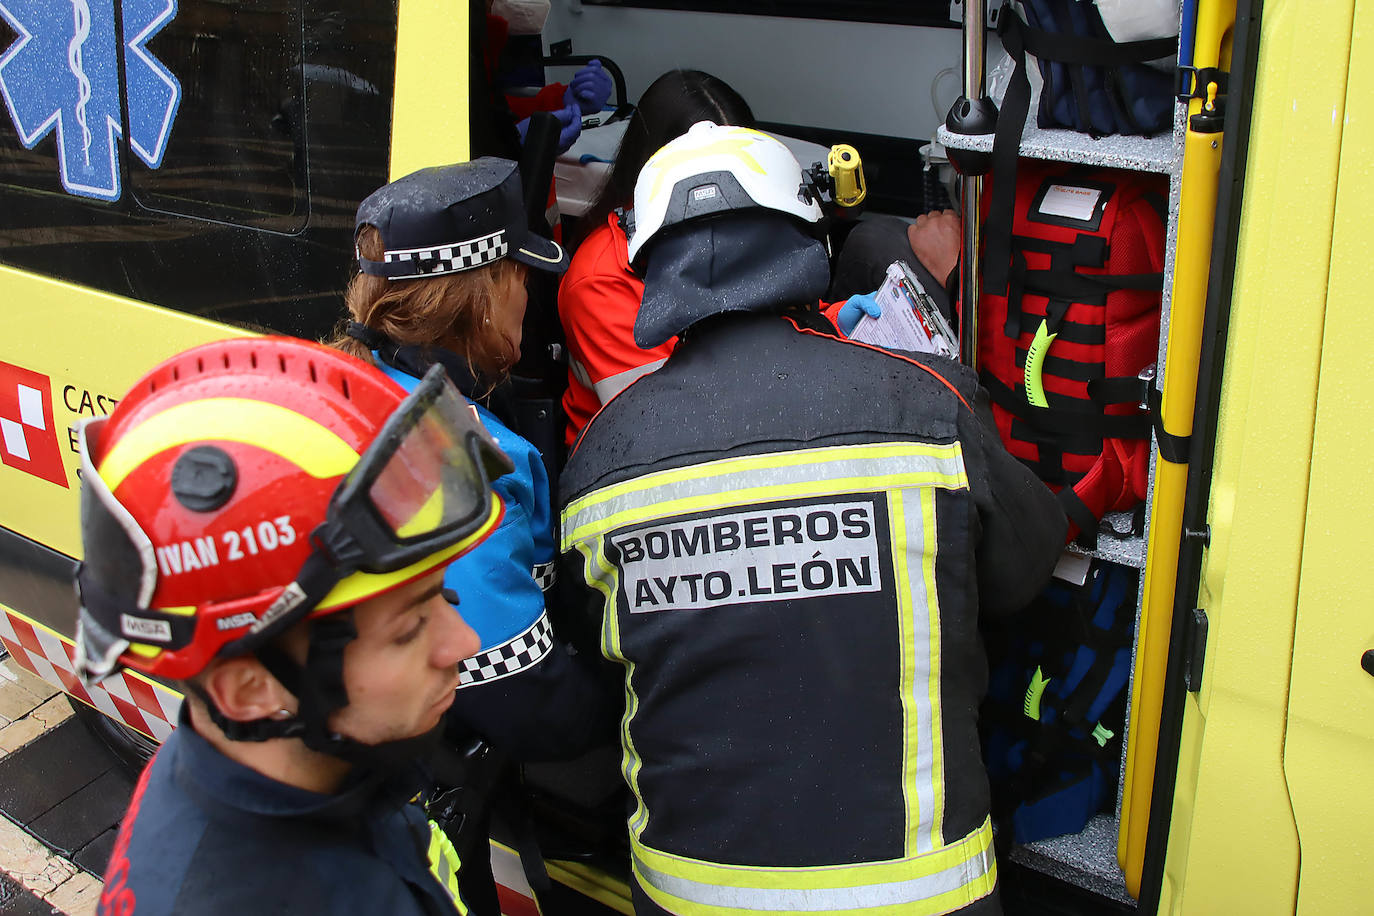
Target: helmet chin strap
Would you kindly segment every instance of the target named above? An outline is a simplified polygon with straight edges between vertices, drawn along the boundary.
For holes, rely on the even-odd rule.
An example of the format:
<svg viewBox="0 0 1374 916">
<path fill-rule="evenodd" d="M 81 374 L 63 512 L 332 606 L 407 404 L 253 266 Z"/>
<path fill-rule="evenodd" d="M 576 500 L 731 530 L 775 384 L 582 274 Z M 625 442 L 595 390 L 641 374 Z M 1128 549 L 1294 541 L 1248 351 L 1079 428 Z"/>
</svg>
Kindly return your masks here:
<svg viewBox="0 0 1374 916">
<path fill-rule="evenodd" d="M 227 719 L 199 685 L 194 688 L 206 705 L 212 720 L 231 741 L 259 741 L 287 737 L 300 738 L 307 747 L 371 771 L 390 772 L 403 769 L 434 753 L 442 739 L 442 722 L 423 734 L 370 745 L 331 730 L 327 722 L 332 713 L 349 703 L 343 676 L 344 650 L 357 634 L 351 608 L 310 622 L 309 650 L 303 667 L 274 644 L 260 646 L 255 653 L 264 666 L 300 702 L 296 714 L 280 718 L 267 717 L 245 722 Z"/>
</svg>

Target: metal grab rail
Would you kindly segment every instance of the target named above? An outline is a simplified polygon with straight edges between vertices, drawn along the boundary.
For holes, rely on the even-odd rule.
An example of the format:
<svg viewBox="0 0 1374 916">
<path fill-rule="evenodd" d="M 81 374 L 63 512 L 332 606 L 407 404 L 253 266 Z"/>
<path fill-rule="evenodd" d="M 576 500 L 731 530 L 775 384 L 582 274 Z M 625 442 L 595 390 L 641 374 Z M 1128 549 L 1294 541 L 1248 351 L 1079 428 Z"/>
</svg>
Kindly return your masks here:
<svg viewBox="0 0 1374 916">
<path fill-rule="evenodd" d="M 982 176 L 991 166 L 991 154 L 977 152 L 949 150 L 949 159 L 962 176 L 961 202 L 962 238 L 960 314 L 959 328 L 961 361 L 971 368 L 977 368 L 978 317 L 981 269 L 980 256 L 980 218 L 979 203 L 982 187 Z M 986 0 L 964 0 L 962 80 L 964 94 L 952 107 L 946 119 L 946 127 L 950 132 L 968 135 L 990 134 L 995 131 L 997 108 L 986 96 L 985 81 Z"/>
<path fill-rule="evenodd" d="M 980 294 L 980 203 L 982 184 L 982 174 L 965 174 L 962 179 L 961 203 L 963 234 L 963 252 L 961 275 L 961 287 L 964 302 L 960 323 L 960 356 L 965 365 L 977 370 L 978 317 Z M 985 94 L 985 0 L 966 0 L 963 33 L 964 42 L 962 68 L 965 99 L 982 100 Z"/>
</svg>

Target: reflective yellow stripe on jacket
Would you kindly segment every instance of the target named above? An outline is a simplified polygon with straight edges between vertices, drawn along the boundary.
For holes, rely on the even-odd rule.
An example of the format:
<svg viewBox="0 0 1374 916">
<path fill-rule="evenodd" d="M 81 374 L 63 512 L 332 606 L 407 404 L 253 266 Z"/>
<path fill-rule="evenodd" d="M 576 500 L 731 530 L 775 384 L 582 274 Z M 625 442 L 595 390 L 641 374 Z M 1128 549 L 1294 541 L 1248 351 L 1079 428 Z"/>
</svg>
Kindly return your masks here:
<svg viewBox="0 0 1374 916">
<path fill-rule="evenodd" d="M 967 905 L 989 894 L 997 881 L 990 819 L 972 833 L 944 849 L 894 861 L 813 868 L 772 868 L 719 865 L 653 851 L 632 839 L 632 866 L 645 892 L 659 905 L 683 916 L 747 916 L 761 912 L 772 914 L 863 914 L 867 916 L 935 916 Z"/>
<path fill-rule="evenodd" d="M 799 450 L 717 460 L 684 468 L 653 473 L 595 491 L 570 503 L 562 515 L 564 544 L 574 544 L 624 526 L 661 517 L 780 499 L 922 487 L 968 488 L 960 444 L 934 445 L 912 442 L 899 442 L 861 446 L 844 446 Z"/>
<path fill-rule="evenodd" d="M 572 502 L 563 515 L 564 544 L 584 554 L 586 581 L 606 599 L 604 650 L 631 665 L 625 732 L 625 776 L 640 805 L 630 820 L 634 869 L 646 893 L 674 912 L 707 916 L 763 911 L 774 913 L 900 912 L 941 914 L 988 895 L 996 880 L 990 823 L 948 844 L 943 834 L 944 791 L 940 689 L 940 605 L 935 583 L 936 529 L 934 490 L 968 489 L 960 445 L 896 442 L 789 451 L 720 460 L 643 476 L 592 492 Z M 651 850 L 639 840 L 651 816 L 636 779 L 641 763 L 628 728 L 639 710 L 633 691 L 633 663 L 621 653 L 616 608 L 620 572 L 605 554 L 608 534 L 675 516 L 843 494 L 880 494 L 885 497 L 901 648 L 901 689 L 905 751 L 901 778 L 908 835 L 900 859 L 843 866 L 783 868 L 720 865 Z"/>
</svg>

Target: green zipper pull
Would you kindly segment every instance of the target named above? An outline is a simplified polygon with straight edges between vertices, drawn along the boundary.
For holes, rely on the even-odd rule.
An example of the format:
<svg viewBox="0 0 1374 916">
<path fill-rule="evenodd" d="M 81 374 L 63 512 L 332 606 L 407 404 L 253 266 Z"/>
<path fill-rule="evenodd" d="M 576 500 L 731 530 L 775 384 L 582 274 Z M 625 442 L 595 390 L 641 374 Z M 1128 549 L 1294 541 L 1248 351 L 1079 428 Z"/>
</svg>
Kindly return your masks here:
<svg viewBox="0 0 1374 916">
<path fill-rule="evenodd" d="M 1040 704 L 1042 696 L 1051 679 L 1044 677 L 1041 668 L 1037 667 L 1026 691 L 1023 704 L 1024 715 L 1039 722 L 1041 714 Z"/>
<path fill-rule="evenodd" d="M 1024 369 L 1024 376 L 1027 399 L 1031 405 L 1043 408 L 1049 407 L 1044 390 L 1042 376 L 1044 361 L 1051 345 L 1057 337 L 1057 333 L 1048 333 L 1048 320 L 1044 320 L 1037 329 L 1034 338 L 1027 351 Z"/>
</svg>

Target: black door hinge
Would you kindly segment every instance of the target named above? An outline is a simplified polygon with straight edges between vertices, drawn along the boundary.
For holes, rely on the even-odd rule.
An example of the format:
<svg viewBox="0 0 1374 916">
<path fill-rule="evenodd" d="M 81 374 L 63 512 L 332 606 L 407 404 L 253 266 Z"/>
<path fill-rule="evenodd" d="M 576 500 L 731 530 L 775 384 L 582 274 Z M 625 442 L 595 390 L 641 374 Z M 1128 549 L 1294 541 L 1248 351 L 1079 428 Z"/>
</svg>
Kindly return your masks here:
<svg viewBox="0 0 1374 916">
<path fill-rule="evenodd" d="M 1183 679 L 1186 690 L 1195 693 L 1200 690 L 1208 630 L 1208 619 L 1204 609 L 1194 608 L 1190 613 L 1184 635 L 1184 658 Z"/>
</svg>

